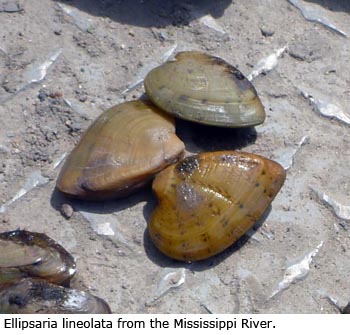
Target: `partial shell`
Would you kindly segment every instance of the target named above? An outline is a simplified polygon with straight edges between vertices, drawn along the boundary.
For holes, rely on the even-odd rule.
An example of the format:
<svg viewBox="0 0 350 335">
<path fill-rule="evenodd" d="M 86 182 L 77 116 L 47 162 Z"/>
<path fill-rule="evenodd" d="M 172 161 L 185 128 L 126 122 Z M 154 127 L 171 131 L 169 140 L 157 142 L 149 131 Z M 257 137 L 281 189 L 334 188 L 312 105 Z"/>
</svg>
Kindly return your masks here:
<svg viewBox="0 0 350 335">
<path fill-rule="evenodd" d="M 240 71 L 220 58 L 211 56 L 200 52 L 182 52 L 176 55 L 176 61 L 170 61 L 152 70 L 146 77 L 144 83 L 146 93 L 155 104 L 169 113 L 180 118 L 205 124 L 226 127 L 242 127 L 258 125 L 265 121 L 265 111 L 254 87 L 244 76 Z"/>
<path fill-rule="evenodd" d="M 350 301 L 343 309 L 341 313 L 344 314 L 350 314 Z"/>
<path fill-rule="evenodd" d="M 152 214 L 149 226 L 149 231 L 151 238 L 157 247 L 165 254 L 174 259 L 191 261 L 204 259 L 223 251 L 249 230 L 259 219 L 263 214 L 280 189 L 285 179 L 285 171 L 278 163 L 254 154 L 230 151 L 204 153 L 187 158 L 175 165 L 169 167 L 160 173 L 153 182 L 153 189 L 158 199 L 159 203 Z"/>
<path fill-rule="evenodd" d="M 48 283 L 42 280 L 28 278 L 20 281 L 11 286 L 0 291 L 0 313 L 19 314 L 85 314 L 107 314 L 111 313 L 110 306 L 102 299 L 85 292 L 66 288 Z"/>
<path fill-rule="evenodd" d="M 131 101 L 113 107 L 104 113 L 92 124 L 68 158 L 63 167 L 57 182 L 57 188 L 66 194 L 83 198 L 98 199 L 125 196 L 147 183 L 156 173 L 183 156 L 184 144 L 175 134 L 174 120 L 149 102 L 141 101 Z"/>
<path fill-rule="evenodd" d="M 0 286 L 9 284 L 21 278 L 29 276 L 41 278 L 53 283 L 60 284 L 68 284 L 71 278 L 76 273 L 76 265 L 72 256 L 60 245 L 44 234 L 36 233 L 23 230 L 14 230 L 16 231 L 5 232 L 0 234 Z"/>
</svg>

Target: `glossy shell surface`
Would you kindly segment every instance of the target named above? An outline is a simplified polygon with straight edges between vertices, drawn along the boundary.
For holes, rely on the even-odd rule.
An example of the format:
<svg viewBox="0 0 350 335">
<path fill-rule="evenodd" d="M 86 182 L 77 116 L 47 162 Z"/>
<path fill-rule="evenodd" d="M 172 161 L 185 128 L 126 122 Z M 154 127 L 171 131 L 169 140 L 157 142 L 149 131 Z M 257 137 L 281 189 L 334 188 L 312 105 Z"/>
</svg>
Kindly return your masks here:
<svg viewBox="0 0 350 335">
<path fill-rule="evenodd" d="M 111 313 L 110 306 L 102 299 L 85 292 L 48 283 L 46 281 L 30 278 L 26 278 L 0 291 L 0 313 L 19 314 L 107 314 Z"/>
<path fill-rule="evenodd" d="M 263 123 L 265 119 L 264 109 L 255 89 L 248 79 L 237 69 L 220 58 L 197 52 L 192 51 L 177 53 L 175 61 L 170 61 L 152 70 L 146 77 L 144 83 L 146 93 L 155 104 L 169 113 L 177 117 L 196 122 L 211 125 L 227 127 L 244 127 L 257 125 Z"/>
<path fill-rule="evenodd" d="M 281 188 L 285 179 L 285 171 L 278 163 L 254 154 L 231 151 L 220 151 L 222 152 L 204 153 L 186 158 L 181 162 L 167 168 L 156 177 L 153 183 L 153 189 L 158 199 L 158 205 L 152 214 L 149 226 L 149 233 L 157 248 L 169 257 L 179 260 L 193 261 L 207 258 L 222 251 L 231 245 L 251 228 L 261 217 Z"/>
<path fill-rule="evenodd" d="M 76 271 L 76 265 L 72 256 L 60 245 L 44 234 L 36 233 L 23 230 L 17 230 L 0 234 L 0 286 L 10 283 L 27 276 L 42 278 L 49 282 L 60 284 L 67 284 Z"/>
<path fill-rule="evenodd" d="M 173 118 L 167 115 L 149 102 L 143 101 L 131 101 L 113 107 L 101 115 L 89 128 L 69 156 L 62 169 L 57 182 L 57 188 L 68 195 L 95 200 L 128 195 L 145 184 L 159 171 L 182 157 L 184 150 L 184 144 L 175 134 L 175 127 Z"/>
</svg>

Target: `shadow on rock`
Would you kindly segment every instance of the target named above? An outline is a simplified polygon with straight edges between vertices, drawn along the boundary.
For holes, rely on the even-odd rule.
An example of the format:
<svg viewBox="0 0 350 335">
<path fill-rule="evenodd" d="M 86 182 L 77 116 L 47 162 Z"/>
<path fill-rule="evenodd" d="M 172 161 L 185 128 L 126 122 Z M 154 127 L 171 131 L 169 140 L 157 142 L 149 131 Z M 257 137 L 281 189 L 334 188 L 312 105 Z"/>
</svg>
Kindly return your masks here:
<svg viewBox="0 0 350 335">
<path fill-rule="evenodd" d="M 350 1 L 348 0 L 304 0 L 305 2 L 317 4 L 322 6 L 332 11 L 339 11 L 350 12 Z"/>
<path fill-rule="evenodd" d="M 263 224 L 268 217 L 271 211 L 272 207 L 271 204 L 264 213 L 262 217 L 256 223 L 253 228 L 249 231 L 237 241 L 230 246 L 222 252 L 216 255 L 204 260 L 193 262 L 189 262 L 179 261 L 172 259 L 168 257 L 158 250 L 152 241 L 149 234 L 148 228 L 145 230 L 143 242 L 146 254 L 149 259 L 154 263 L 161 267 L 178 268 L 185 268 L 191 271 L 199 272 L 200 271 L 204 271 L 216 266 L 224 261 L 234 253 L 240 250 L 245 244 L 251 240 L 254 235 Z"/>
<path fill-rule="evenodd" d="M 153 196 L 152 197 L 150 186 L 124 198 L 101 201 L 87 201 L 68 197 L 59 191 L 55 188 L 50 200 L 51 206 L 57 210 L 61 209 L 62 204 L 67 204 L 71 205 L 74 209 L 74 211 L 80 211 L 98 214 L 106 214 L 115 213 L 132 207 L 136 205 L 141 202 L 152 202 Z"/>
<path fill-rule="evenodd" d="M 220 0 L 216 1 L 208 0 L 143 0 L 130 0 L 126 1 L 104 0 L 73 0 L 69 1 L 59 0 L 54 1 L 75 7 L 90 14 L 95 16 L 108 17 L 113 20 L 121 23 L 126 24 L 144 27 L 165 27 L 171 25 L 181 26 L 182 25 L 187 25 L 193 20 L 205 15 L 210 14 L 214 17 L 218 17 L 222 16 L 225 10 L 232 2 L 232 0 Z"/>
<path fill-rule="evenodd" d="M 203 125 L 182 120 L 176 120 L 176 131 L 178 136 L 185 144 L 188 151 L 196 153 L 204 151 L 237 150 L 255 142 L 257 138 L 257 133 L 254 127 L 240 128 L 223 128 Z"/>
</svg>

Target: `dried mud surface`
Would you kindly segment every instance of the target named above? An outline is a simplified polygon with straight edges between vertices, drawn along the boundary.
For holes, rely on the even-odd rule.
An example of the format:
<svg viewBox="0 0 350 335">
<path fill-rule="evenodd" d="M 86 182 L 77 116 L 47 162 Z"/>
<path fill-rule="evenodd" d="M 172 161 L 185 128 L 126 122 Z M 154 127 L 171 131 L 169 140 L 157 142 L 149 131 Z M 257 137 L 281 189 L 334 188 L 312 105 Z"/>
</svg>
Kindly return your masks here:
<svg viewBox="0 0 350 335">
<path fill-rule="evenodd" d="M 337 300 L 340 307 L 350 301 L 350 238 L 349 221 L 336 215 L 331 206 L 325 204 L 311 188 L 326 193 L 341 204 L 350 204 L 349 162 L 350 154 L 349 125 L 317 113 L 311 102 L 300 94 L 305 90 L 343 108 L 344 112 L 350 112 L 350 39 L 304 19 L 299 10 L 284 0 L 161 1 L 157 0 L 104 1 L 80 0 L 66 1 L 32 0 L 28 1 L 8 1 L 14 6 L 0 6 L 0 205 L 4 205 L 0 218 L 1 232 L 18 228 L 45 233 L 63 245 L 76 258 L 78 273 L 73 283 L 74 288 L 85 289 L 107 301 L 115 313 L 339 313 L 338 309 L 330 302 L 329 297 Z M 200 50 L 223 58 L 248 76 L 258 61 L 287 45 L 274 70 L 256 77 L 253 81 L 267 112 L 266 122 L 252 130 L 232 130 L 198 126 L 182 121 L 177 121 L 177 131 L 189 152 L 238 149 L 256 153 L 281 161 L 294 157 L 293 163 L 288 170 L 286 183 L 263 219 L 254 230 L 225 252 L 206 261 L 190 264 L 170 260 L 155 250 L 147 235 L 147 221 L 156 201 L 149 189 L 125 199 L 99 203 L 86 203 L 65 198 L 55 190 L 55 182 L 60 169 L 59 160 L 74 147 L 82 133 L 101 112 L 118 103 L 140 97 L 144 92 L 142 85 L 136 85 L 153 65 L 160 64 L 172 50 Z M 350 6 L 348 1 L 304 1 L 321 9 L 336 26 L 350 36 Z M 288 266 L 299 263 L 304 258 L 310 261 L 293 283 L 277 294 L 278 286 Z M 40 175 L 39 185 L 11 204 L 11 199 L 29 182 L 36 183 Z M 61 205 L 69 203 L 75 210 L 69 220 L 60 213 Z M 217 25 L 214 29 L 205 24 L 205 15 L 210 15 Z M 50 57 L 52 61 L 46 72 L 42 72 Z"/>
</svg>

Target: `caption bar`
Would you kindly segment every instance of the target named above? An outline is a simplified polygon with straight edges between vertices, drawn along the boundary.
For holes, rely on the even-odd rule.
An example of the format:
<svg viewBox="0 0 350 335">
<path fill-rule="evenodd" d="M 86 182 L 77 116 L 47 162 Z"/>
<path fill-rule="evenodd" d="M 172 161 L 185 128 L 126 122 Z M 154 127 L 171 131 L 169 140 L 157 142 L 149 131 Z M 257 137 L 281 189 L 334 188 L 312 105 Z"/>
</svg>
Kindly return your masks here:
<svg viewBox="0 0 350 335">
<path fill-rule="evenodd" d="M 4 318 L 3 329 L 18 329 L 22 330 L 38 328 L 41 329 L 91 329 L 150 329 L 206 329 L 227 330 L 240 328 L 244 329 L 275 328 L 272 320 L 254 320 L 252 317 L 248 319 L 247 318 L 237 319 L 236 317 L 231 319 L 222 319 L 217 317 L 213 320 L 204 319 L 201 317 L 198 319 L 189 319 L 185 317 L 177 318 L 170 320 L 159 319 L 157 316 L 148 320 L 131 320 L 121 317 L 117 317 L 116 320 L 112 320 L 101 318 L 91 318 L 87 320 L 78 320 L 67 317 L 62 317 L 61 320 L 52 319 L 49 317 L 45 320 L 33 320 L 23 319 L 19 317 Z"/>
<path fill-rule="evenodd" d="M 193 314 L 185 315 L 172 315 L 116 314 L 112 315 L 7 315 L 0 316 L 0 334 L 23 334 L 30 335 L 50 331 L 50 335 L 61 334 L 65 330 L 75 330 L 75 335 L 95 333 L 97 328 L 101 333 L 126 334 L 140 334 L 140 330 L 151 330 L 155 333 L 164 334 L 164 329 L 167 329 L 167 334 L 177 334 L 181 330 L 181 335 L 188 334 L 201 334 L 205 333 L 220 334 L 257 334 L 275 333 L 279 334 L 283 331 L 284 335 L 293 334 L 301 332 L 333 331 L 347 329 L 350 325 L 350 317 L 342 315 L 229 315 L 197 315 Z"/>
</svg>

